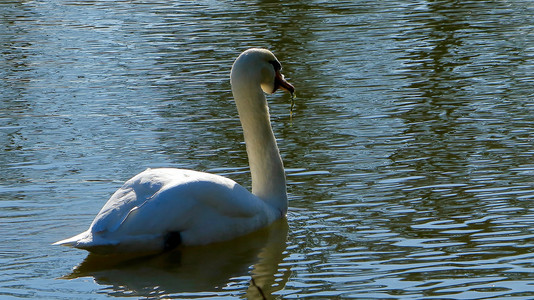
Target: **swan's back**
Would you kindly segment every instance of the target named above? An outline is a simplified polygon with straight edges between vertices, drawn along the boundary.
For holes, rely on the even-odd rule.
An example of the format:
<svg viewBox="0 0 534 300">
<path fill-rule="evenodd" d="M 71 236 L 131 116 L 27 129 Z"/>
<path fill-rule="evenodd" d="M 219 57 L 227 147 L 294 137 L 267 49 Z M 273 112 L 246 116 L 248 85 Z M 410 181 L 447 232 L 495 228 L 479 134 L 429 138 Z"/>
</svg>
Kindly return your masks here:
<svg viewBox="0 0 534 300">
<path fill-rule="evenodd" d="M 198 245 L 227 240 L 248 233 L 265 226 L 279 217 L 279 213 L 232 180 L 218 175 L 188 170 L 164 168 L 160 169 L 148 169 L 129 180 L 118 190 L 111 197 L 98 214 L 87 231 L 74 237 L 56 243 L 94 251 L 106 252 L 113 251 L 157 251 L 164 250 L 168 244 Z M 169 238 L 178 239 L 177 241 L 168 241 Z"/>
</svg>

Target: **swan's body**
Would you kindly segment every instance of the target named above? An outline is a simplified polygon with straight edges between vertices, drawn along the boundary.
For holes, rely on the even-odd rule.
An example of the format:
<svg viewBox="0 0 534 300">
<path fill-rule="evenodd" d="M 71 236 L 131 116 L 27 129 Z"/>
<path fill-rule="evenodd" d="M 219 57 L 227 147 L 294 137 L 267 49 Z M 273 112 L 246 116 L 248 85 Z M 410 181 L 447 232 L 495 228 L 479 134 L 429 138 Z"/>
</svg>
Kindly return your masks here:
<svg viewBox="0 0 534 300">
<path fill-rule="evenodd" d="M 231 239 L 260 229 L 285 216 L 287 209 L 287 201 L 284 168 L 271 127 L 267 103 L 263 92 L 274 93 L 279 87 L 293 93 L 294 89 L 280 74 L 280 64 L 272 53 L 263 49 L 249 49 L 241 54 L 234 63 L 231 74 L 232 90 L 243 128 L 252 178 L 252 193 L 232 180 L 218 175 L 188 170 L 167 168 L 157 169 L 148 169 L 129 180 L 118 190 L 112 196 L 97 215 L 88 230 L 73 237 L 54 243 L 85 249 L 91 251 L 112 252 L 159 251 L 171 249 L 179 245 L 202 245 Z"/>
</svg>

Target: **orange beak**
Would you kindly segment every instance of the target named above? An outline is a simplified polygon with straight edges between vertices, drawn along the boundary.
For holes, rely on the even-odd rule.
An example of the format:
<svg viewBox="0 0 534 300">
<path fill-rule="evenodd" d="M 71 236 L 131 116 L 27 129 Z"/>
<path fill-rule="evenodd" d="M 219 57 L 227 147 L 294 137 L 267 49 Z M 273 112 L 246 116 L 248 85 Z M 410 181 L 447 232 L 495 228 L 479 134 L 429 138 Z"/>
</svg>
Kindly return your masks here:
<svg viewBox="0 0 534 300">
<path fill-rule="evenodd" d="M 287 91 L 292 95 L 293 95 L 295 90 L 294 86 L 284 79 L 284 75 L 283 75 L 278 71 L 276 71 L 274 87 L 273 93 L 280 88 L 281 89 Z"/>
</svg>

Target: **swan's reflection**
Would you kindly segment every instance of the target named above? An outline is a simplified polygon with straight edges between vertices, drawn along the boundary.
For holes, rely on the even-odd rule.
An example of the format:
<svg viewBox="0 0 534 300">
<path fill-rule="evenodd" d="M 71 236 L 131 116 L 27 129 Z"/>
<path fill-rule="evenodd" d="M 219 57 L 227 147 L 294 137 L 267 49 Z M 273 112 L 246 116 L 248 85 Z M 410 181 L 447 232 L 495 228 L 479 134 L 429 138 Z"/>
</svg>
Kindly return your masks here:
<svg viewBox="0 0 534 300">
<path fill-rule="evenodd" d="M 138 257 L 130 257 L 122 255 L 105 256 L 89 254 L 81 264 L 74 268 L 73 272 L 62 278 L 69 279 L 91 276 L 98 283 L 104 285 L 112 285 L 105 290 L 111 295 L 118 296 L 147 296 L 152 297 L 173 294 L 189 294 L 202 292 L 204 296 L 208 294 L 226 294 L 231 290 L 233 295 L 244 294 L 243 290 L 247 288 L 246 297 L 256 299 L 269 298 L 272 293 L 282 289 L 285 285 L 290 275 L 290 269 L 279 271 L 279 265 L 287 254 L 285 252 L 288 229 L 287 219 L 283 219 L 262 230 L 235 240 L 207 246 L 195 247 L 187 247 L 174 251 L 157 255 Z"/>
</svg>

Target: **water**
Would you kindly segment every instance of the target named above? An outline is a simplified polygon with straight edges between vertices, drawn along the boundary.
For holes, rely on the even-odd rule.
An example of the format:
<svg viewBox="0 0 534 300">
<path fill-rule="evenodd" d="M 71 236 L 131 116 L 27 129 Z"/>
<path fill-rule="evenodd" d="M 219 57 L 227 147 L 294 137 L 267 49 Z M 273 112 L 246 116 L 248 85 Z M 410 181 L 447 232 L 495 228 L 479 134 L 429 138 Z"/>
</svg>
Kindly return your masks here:
<svg viewBox="0 0 534 300">
<path fill-rule="evenodd" d="M 260 291 L 270 298 L 443 299 L 534 298 L 534 183 L 534 4 L 529 1 L 421 1 L 260 1 L 244 3 L 229 1 L 5 1 L 1 2 L 0 135 L 0 298 L 92 299 L 105 298 L 261 298 Z M 51 246 L 52 242 L 85 230 L 104 202 L 122 182 L 148 167 L 168 166 L 197 169 L 225 175 L 249 187 L 250 183 L 245 150 L 228 80 L 230 65 L 239 52 L 251 46 L 268 47 L 280 58 L 286 75 L 297 88 L 295 111 L 290 119 L 290 97 L 281 93 L 269 97 L 274 128 L 287 170 L 290 209 L 288 220 L 262 232 L 225 244 L 191 249 L 160 256 L 130 260 L 89 256 L 83 251 Z"/>
</svg>

